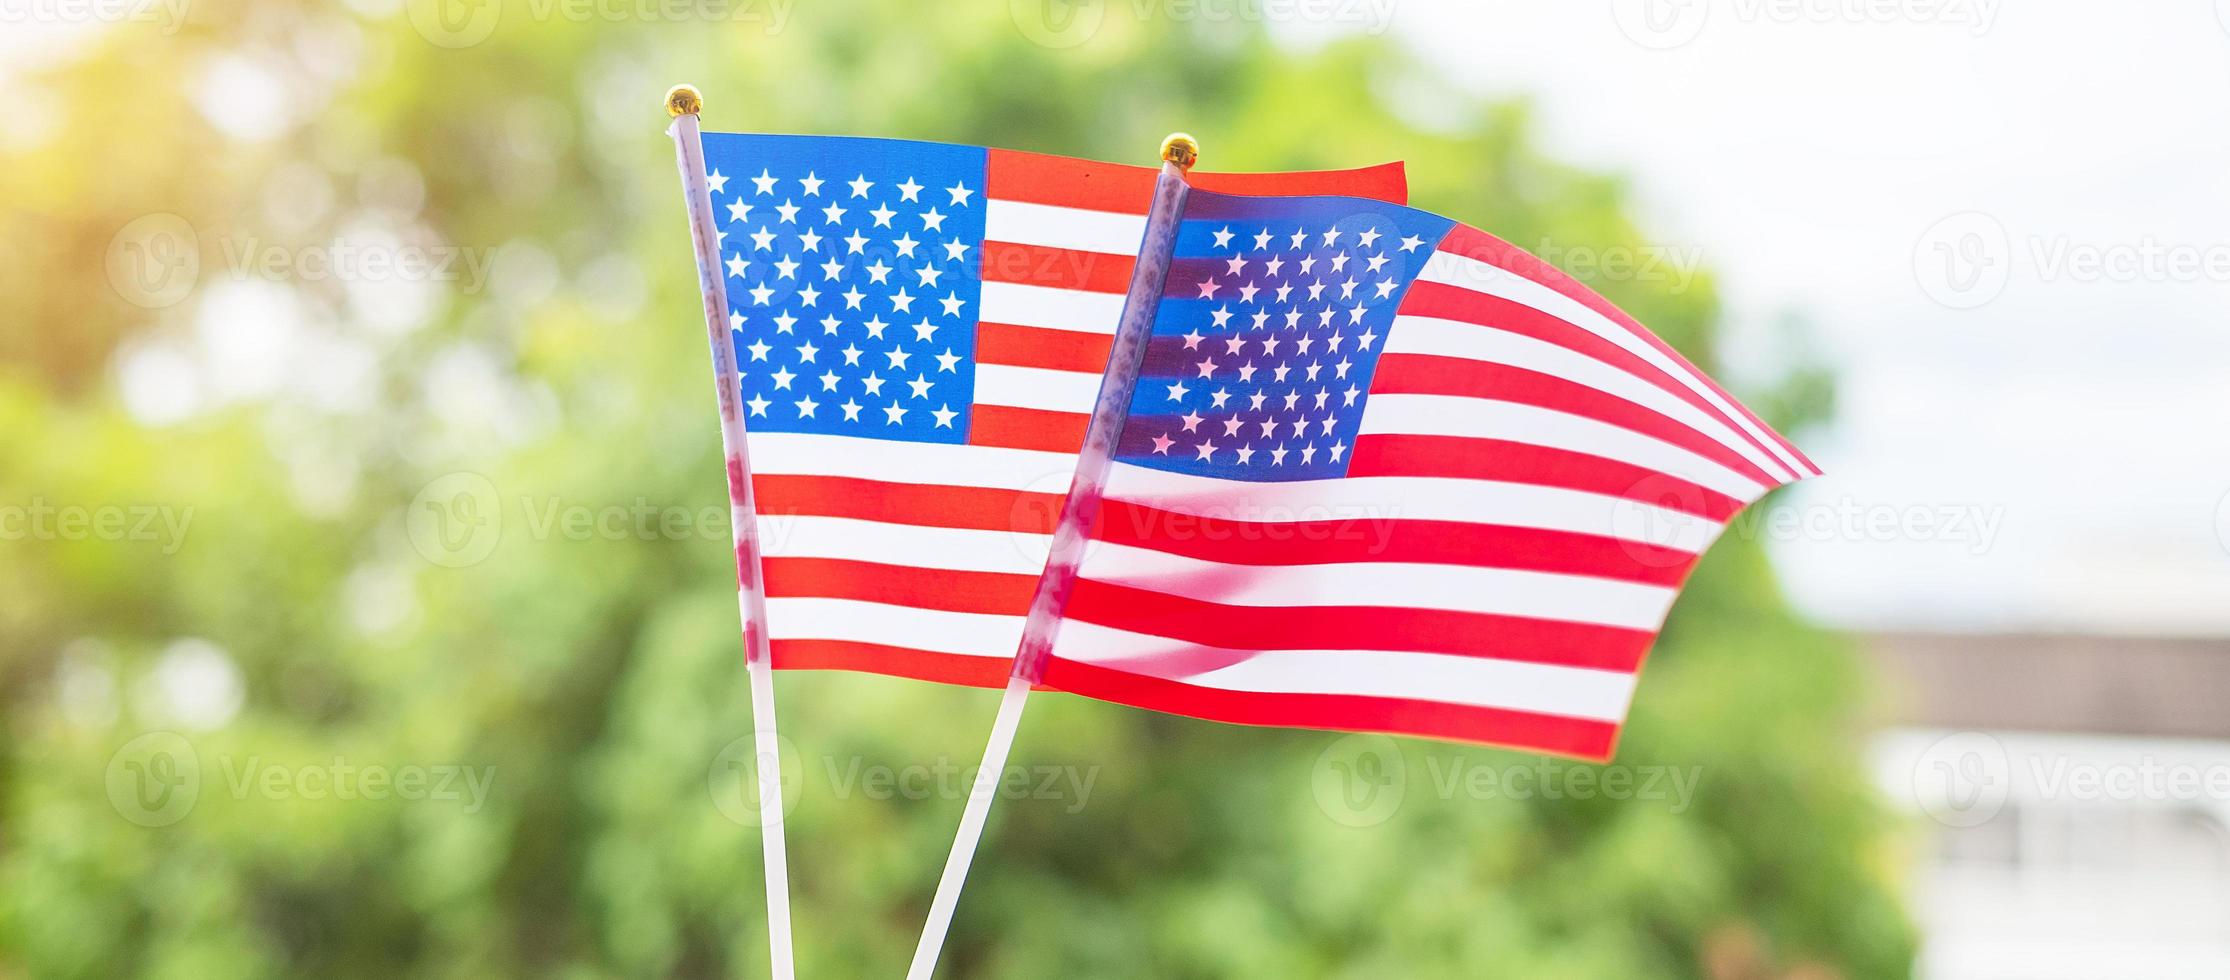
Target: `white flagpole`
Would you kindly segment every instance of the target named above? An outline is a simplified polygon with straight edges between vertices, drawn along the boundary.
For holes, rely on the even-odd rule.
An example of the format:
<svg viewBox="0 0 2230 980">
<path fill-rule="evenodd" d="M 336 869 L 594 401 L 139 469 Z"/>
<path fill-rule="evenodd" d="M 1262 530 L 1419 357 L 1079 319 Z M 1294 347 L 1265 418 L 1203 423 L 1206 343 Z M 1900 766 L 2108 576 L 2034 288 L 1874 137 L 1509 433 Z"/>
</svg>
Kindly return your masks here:
<svg viewBox="0 0 2230 980">
<path fill-rule="evenodd" d="M 995 722 L 909 970 L 908 980 L 931 980 L 1004 769 L 1030 691 L 1041 678 L 1085 550 L 1087 533 L 1098 511 L 1117 442 L 1132 399 L 1170 263 L 1187 187 L 1184 176 L 1198 159 L 1197 142 L 1181 132 L 1166 138 L 1161 149 L 1162 164 L 1130 286 L 1084 444 L 1052 541 L 1048 559 L 1034 593 L 1010 680 L 1002 695 Z"/>
<path fill-rule="evenodd" d="M 665 98 L 685 192 L 714 371 L 729 491 L 737 586 L 754 725 L 757 783 L 773 980 L 793 980 L 794 971 L 779 747 L 758 540 L 745 435 L 716 221 L 707 181 L 699 125 L 702 97 L 690 86 L 678 85 Z"/>
</svg>

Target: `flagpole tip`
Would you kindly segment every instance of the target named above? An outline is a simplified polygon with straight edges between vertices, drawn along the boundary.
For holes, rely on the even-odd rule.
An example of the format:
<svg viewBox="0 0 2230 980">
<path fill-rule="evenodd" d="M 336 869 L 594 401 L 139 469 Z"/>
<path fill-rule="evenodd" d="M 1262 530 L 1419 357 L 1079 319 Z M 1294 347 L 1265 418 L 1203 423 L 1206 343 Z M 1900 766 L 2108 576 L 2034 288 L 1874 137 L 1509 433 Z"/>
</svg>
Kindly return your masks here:
<svg viewBox="0 0 2230 980">
<path fill-rule="evenodd" d="M 670 117 L 700 114 L 702 107 L 702 97 L 696 88 L 687 84 L 680 84 L 672 87 L 665 96 L 665 105 Z"/>
<path fill-rule="evenodd" d="M 1179 132 L 1168 135 L 1161 144 L 1160 159 L 1166 162 L 1175 164 L 1182 170 L 1189 171 L 1197 162 L 1199 155 L 1199 147 L 1197 142 L 1190 134 Z"/>
</svg>

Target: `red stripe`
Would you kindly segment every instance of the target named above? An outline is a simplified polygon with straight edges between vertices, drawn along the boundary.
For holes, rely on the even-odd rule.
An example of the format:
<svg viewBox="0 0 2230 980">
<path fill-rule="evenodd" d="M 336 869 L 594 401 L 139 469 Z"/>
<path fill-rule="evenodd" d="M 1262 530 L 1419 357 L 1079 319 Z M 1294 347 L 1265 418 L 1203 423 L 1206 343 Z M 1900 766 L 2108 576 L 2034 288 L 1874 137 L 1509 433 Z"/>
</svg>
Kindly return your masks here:
<svg viewBox="0 0 2230 980">
<path fill-rule="evenodd" d="M 1556 754 L 1597 762 L 1607 761 L 1614 755 L 1619 726 L 1611 722 L 1419 700 L 1354 695 L 1233 692 L 1119 671 L 1055 657 L 1047 663 L 1044 687 L 1127 705 L 1227 723 L 1399 734 L 1487 744 Z"/>
<path fill-rule="evenodd" d="M 1639 466 L 1570 451 L 1501 440 L 1439 436 L 1380 434 L 1359 436 L 1351 458 L 1348 476 L 1390 476 L 1469 479 L 1549 486 L 1607 495 L 1700 516 L 1724 524 L 1744 507 L 1744 502 L 1697 484 Z"/>
<path fill-rule="evenodd" d="M 1724 444 L 1654 410 L 1558 376 L 1507 365 L 1443 356 L 1412 354 L 1388 354 L 1379 361 L 1370 392 L 1451 395 L 1531 405 L 1596 420 L 1673 444 L 1725 466 L 1769 488 L 1783 482 Z"/>
<path fill-rule="evenodd" d="M 1653 639 L 1652 633 L 1614 627 L 1491 614 L 1404 608 L 1315 606 L 1305 607 L 1259 607 L 1227 605 L 1079 578 L 1066 609 L 1067 617 L 1113 628 L 1161 636 L 1207 646 L 1245 650 L 1286 649 L 1395 650 L 1438 653 L 1634 672 Z"/>
<path fill-rule="evenodd" d="M 1005 406 L 977 404 L 973 409 L 968 440 L 972 445 L 1072 453 L 1079 452 L 1084 442 L 1090 415 Z"/>
<path fill-rule="evenodd" d="M 1549 314 L 1503 298 L 1448 284 L 1420 281 L 1413 284 L 1397 311 L 1401 314 L 1432 317 L 1473 323 L 1552 343 L 1597 360 L 1649 382 L 1726 424 L 1737 436 L 1770 456 L 1770 450 L 1695 390 L 1679 382 L 1672 375 L 1613 342 Z"/>
<path fill-rule="evenodd" d="M 1112 345 L 1111 335 L 988 322 L 978 324 L 976 356 L 979 362 L 1097 374 L 1104 372 Z"/>
<path fill-rule="evenodd" d="M 1819 470 L 1804 454 L 1668 344 L 1621 309 L 1563 271 L 1501 239 L 1477 229 L 1461 224 L 1454 226 L 1438 246 L 1439 250 L 1471 258 L 1535 281 L 1599 313 L 1669 357 L 1728 404 L 1813 474 Z M 1755 443 L 1756 439 L 1736 425 L 1736 430 Z"/>
<path fill-rule="evenodd" d="M 966 529 L 1009 530 L 1021 533 L 1051 533 L 1066 493 L 1035 493 L 1003 489 L 896 483 L 842 477 L 757 474 L 753 480 L 760 515 L 802 515 L 836 517 L 910 525 Z"/>
<path fill-rule="evenodd" d="M 947 570 L 839 559 L 770 557 L 763 560 L 768 596 L 847 599 L 953 612 L 1019 615 L 1027 613 L 1037 580 L 1035 575 Z"/>
<path fill-rule="evenodd" d="M 991 147 L 986 162 L 986 195 L 1005 200 L 1143 215 L 1148 209 L 1157 168 L 1122 165 Z M 1188 174 L 1190 186 L 1226 193 L 1272 196 L 1337 194 L 1406 203 L 1406 178 L 1401 163 L 1390 163 L 1356 170 L 1258 174 Z"/>
<path fill-rule="evenodd" d="M 821 639 L 775 639 L 769 645 L 775 669 L 845 670 L 975 687 L 1000 688 L 1006 685 L 1011 669 L 1011 660 L 943 653 L 859 642 Z"/>
<path fill-rule="evenodd" d="M 1399 562 L 1502 568 L 1589 576 L 1678 587 L 1698 556 L 1693 554 L 1610 537 L 1540 529 L 1441 521 L 1382 519 L 1258 522 L 1171 512 L 1119 500 L 1106 500 L 1093 530 L 1092 539 L 1228 564 L 1271 566 L 1361 562 Z"/>
<path fill-rule="evenodd" d="M 984 281 L 1109 293 L 1126 293 L 1136 259 L 1130 256 L 1026 245 L 987 240 L 982 245 L 981 273 Z"/>
</svg>

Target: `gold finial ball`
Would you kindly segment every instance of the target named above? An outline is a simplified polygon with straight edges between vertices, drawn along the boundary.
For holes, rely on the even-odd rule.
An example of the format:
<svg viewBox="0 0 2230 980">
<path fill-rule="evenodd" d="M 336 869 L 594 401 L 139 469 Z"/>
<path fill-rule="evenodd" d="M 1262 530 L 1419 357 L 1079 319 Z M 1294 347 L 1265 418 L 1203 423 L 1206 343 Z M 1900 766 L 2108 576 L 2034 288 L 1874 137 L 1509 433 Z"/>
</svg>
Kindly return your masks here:
<svg viewBox="0 0 2230 980">
<path fill-rule="evenodd" d="M 697 89 L 687 84 L 679 84 L 671 88 L 665 97 L 665 104 L 670 117 L 676 117 L 686 114 L 700 114 L 702 107 L 702 98 Z"/>
<path fill-rule="evenodd" d="M 1169 134 L 1161 144 L 1160 157 L 1163 161 L 1173 163 L 1181 169 L 1189 171 L 1197 162 L 1199 155 L 1199 147 L 1197 141 L 1189 134 L 1180 132 Z"/>
</svg>

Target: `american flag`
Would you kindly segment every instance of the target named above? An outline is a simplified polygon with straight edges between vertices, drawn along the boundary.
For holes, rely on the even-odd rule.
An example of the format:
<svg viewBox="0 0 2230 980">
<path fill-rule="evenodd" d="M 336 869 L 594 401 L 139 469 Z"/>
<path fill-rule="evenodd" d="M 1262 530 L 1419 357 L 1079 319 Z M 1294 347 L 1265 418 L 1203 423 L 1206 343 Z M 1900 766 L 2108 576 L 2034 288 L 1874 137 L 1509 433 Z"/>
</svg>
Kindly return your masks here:
<svg viewBox="0 0 2230 980">
<path fill-rule="evenodd" d="M 1402 733 L 1505 745 L 1598 760 L 1610 758 L 1646 652 L 1697 556 L 1745 503 L 1818 471 L 1802 454 L 1636 321 L 1549 265 L 1483 233 L 1420 210 L 1354 198 L 1246 198 L 1195 190 L 1187 200 L 1164 296 L 1098 517 L 1042 681 L 1047 687 L 1152 709 L 1230 722 Z"/>
<path fill-rule="evenodd" d="M 979 147 L 878 139 L 705 133 L 707 181 L 717 217 L 762 547 L 770 649 L 775 667 L 848 669 L 988 687 L 1004 686 L 1109 353 L 1152 193 L 1155 170 Z M 1195 185 L 1248 194 L 1336 193 L 1401 201 L 1406 185 L 1398 164 L 1364 170 L 1316 174 L 1196 175 Z"/>
</svg>

